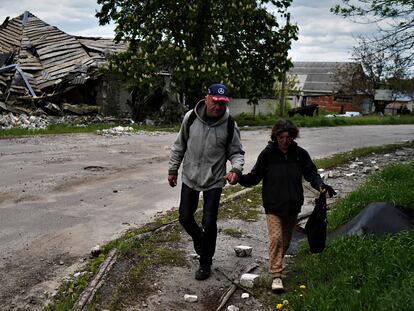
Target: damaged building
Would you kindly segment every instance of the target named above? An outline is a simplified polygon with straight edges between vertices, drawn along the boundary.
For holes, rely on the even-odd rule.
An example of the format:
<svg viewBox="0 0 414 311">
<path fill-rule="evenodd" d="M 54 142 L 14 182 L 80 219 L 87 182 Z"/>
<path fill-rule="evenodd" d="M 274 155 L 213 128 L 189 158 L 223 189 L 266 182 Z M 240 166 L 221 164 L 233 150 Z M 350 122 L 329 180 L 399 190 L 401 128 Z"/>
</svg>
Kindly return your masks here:
<svg viewBox="0 0 414 311">
<path fill-rule="evenodd" d="M 111 54 L 127 50 L 127 45 L 122 43 L 116 43 L 111 39 L 88 37 L 72 36 L 46 23 L 28 11 L 12 19 L 6 18 L 0 28 L 0 110 L 24 112 L 30 112 L 39 107 L 49 114 L 61 115 L 65 113 L 76 114 L 86 114 L 97 113 L 120 117 L 129 117 L 130 109 L 127 103 L 129 93 L 120 80 L 110 75 L 99 72 L 98 68 L 106 64 Z"/>
<path fill-rule="evenodd" d="M 352 77 L 353 72 L 363 72 L 361 64 L 353 62 L 293 62 L 294 66 L 288 73 L 297 78 L 299 83 L 300 94 L 295 98 L 291 98 L 294 107 L 317 106 L 322 110 L 337 113 L 343 113 L 346 111 L 352 111 L 369 113 L 371 109 L 371 103 L 368 96 L 355 91 L 351 93 L 342 91 L 341 87 L 336 79 L 337 74 L 341 68 L 349 69 L 349 73 Z"/>
</svg>

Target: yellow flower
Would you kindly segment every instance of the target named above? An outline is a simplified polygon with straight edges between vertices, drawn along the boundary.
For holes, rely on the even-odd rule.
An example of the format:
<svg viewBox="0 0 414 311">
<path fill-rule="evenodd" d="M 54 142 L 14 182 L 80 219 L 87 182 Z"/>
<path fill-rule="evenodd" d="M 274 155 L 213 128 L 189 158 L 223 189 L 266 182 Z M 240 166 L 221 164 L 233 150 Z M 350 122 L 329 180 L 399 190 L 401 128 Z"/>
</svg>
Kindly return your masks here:
<svg viewBox="0 0 414 311">
<path fill-rule="evenodd" d="M 277 309 L 279 310 L 283 309 L 283 304 L 282 303 L 278 303 L 276 306 Z"/>
<path fill-rule="evenodd" d="M 305 289 L 306 287 L 306 285 L 301 285 L 299 286 L 301 289 Z"/>
</svg>

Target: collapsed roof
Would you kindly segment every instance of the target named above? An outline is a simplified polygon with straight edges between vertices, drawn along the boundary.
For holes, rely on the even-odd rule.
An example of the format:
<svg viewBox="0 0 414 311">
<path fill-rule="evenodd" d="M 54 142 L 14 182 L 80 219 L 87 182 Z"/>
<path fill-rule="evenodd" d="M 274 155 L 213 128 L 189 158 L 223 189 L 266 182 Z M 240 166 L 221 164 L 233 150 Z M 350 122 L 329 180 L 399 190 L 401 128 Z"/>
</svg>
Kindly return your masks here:
<svg viewBox="0 0 414 311">
<path fill-rule="evenodd" d="M 116 43 L 111 39 L 88 37 L 73 36 L 66 33 L 57 28 L 46 23 L 31 13 L 27 11 L 21 15 L 12 19 L 6 18 L 0 28 L 0 99 L 11 96 L 40 96 L 44 94 L 53 94 L 57 89 L 61 92 L 66 88 L 82 84 L 96 74 L 96 68 L 107 62 L 108 57 L 114 53 L 127 50 L 127 45 L 122 43 Z"/>
</svg>

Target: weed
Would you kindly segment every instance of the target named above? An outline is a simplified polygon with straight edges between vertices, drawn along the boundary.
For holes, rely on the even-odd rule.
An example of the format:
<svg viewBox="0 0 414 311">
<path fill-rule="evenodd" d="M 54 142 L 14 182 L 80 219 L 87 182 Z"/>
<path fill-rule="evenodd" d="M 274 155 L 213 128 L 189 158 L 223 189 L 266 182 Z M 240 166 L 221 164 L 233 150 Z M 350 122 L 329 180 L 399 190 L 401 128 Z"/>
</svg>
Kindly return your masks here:
<svg viewBox="0 0 414 311">
<path fill-rule="evenodd" d="M 232 237 L 239 238 L 243 236 L 243 231 L 238 228 L 226 228 L 222 230 L 223 234 L 227 235 Z"/>
<path fill-rule="evenodd" d="M 236 217 L 244 221 L 257 221 L 259 216 L 260 209 L 262 204 L 260 187 L 254 187 L 254 190 L 248 193 L 249 194 L 244 194 L 225 204 L 219 210 L 219 219 L 234 218 Z"/>
</svg>

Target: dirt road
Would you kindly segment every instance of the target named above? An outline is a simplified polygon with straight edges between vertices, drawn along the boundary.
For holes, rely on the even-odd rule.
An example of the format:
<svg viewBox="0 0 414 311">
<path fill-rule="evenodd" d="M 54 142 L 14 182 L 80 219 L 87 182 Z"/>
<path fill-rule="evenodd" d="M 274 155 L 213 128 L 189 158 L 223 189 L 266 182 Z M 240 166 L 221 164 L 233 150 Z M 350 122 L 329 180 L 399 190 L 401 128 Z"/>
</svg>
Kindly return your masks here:
<svg viewBox="0 0 414 311">
<path fill-rule="evenodd" d="M 16 306 L 22 307 L 21 300 L 25 301 L 28 310 L 36 309 L 36 300 L 50 295 L 62 277 L 74 270 L 93 246 L 112 239 L 131 226 L 135 226 L 145 223 L 155 214 L 178 205 L 179 189 L 167 186 L 166 177 L 169 148 L 177 134 L 158 133 L 149 135 L 143 134 L 115 137 L 108 137 L 91 134 L 48 136 L 0 140 L 0 277 L 2 284 L 0 291 L 0 309 L 12 309 Z M 308 149 L 313 157 L 320 157 L 364 146 L 394 143 L 414 139 L 414 125 L 397 125 L 393 126 L 375 126 L 302 129 L 299 144 Z M 241 132 L 246 152 L 246 170 L 251 168 L 258 154 L 265 145 L 269 137 L 269 129 Z"/>
</svg>

